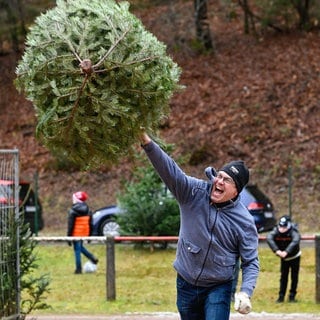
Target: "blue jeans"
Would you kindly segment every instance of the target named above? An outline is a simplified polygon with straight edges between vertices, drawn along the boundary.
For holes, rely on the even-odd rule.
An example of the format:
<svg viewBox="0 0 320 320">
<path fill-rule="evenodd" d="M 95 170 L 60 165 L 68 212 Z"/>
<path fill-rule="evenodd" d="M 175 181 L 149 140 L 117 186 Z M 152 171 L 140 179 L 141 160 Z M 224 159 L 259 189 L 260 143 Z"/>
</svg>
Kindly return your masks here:
<svg viewBox="0 0 320 320">
<path fill-rule="evenodd" d="M 76 271 L 81 271 L 82 269 L 81 258 L 81 254 L 82 254 L 87 257 L 90 261 L 95 262 L 96 260 L 96 259 L 93 254 L 90 253 L 83 245 L 83 241 L 81 240 L 79 241 L 73 241 L 73 245 L 75 257 Z"/>
<path fill-rule="evenodd" d="M 226 283 L 210 287 L 201 287 L 192 285 L 184 280 L 179 274 L 177 277 L 177 307 L 180 314 L 181 320 L 229 320 L 230 311 L 232 280 Z"/>
</svg>

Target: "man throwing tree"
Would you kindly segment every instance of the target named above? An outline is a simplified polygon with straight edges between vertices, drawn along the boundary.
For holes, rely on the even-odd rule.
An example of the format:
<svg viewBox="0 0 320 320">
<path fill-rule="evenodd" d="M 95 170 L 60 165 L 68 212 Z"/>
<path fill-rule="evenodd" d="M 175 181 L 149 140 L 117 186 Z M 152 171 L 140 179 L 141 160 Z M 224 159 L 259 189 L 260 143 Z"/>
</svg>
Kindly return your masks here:
<svg viewBox="0 0 320 320">
<path fill-rule="evenodd" d="M 147 134 L 143 133 L 141 137 L 142 146 L 158 174 L 177 200 L 180 207 L 180 225 L 179 238 L 174 266 L 177 272 L 177 306 L 182 320 L 228 320 L 230 315 L 231 292 L 233 275 L 237 260 L 241 258 L 242 280 L 240 292 L 235 295 L 235 309 L 239 312 L 245 314 L 251 312 L 251 303 L 250 298 L 254 290 L 259 271 L 258 250 L 258 235 L 253 218 L 247 209 L 241 202 L 239 194 L 249 180 L 249 172 L 243 161 L 232 161 L 221 168 L 217 174 L 213 168 L 209 168 L 209 181 L 200 179 L 186 175 L 171 157 L 164 152 Z"/>
</svg>

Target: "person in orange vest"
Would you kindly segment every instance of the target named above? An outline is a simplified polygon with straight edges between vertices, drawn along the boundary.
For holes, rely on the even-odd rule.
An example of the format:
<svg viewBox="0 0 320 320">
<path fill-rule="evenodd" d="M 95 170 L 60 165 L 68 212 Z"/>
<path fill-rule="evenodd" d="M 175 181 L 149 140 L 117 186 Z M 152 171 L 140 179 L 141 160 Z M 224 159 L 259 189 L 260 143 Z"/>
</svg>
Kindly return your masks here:
<svg viewBox="0 0 320 320">
<path fill-rule="evenodd" d="M 92 214 L 86 202 L 88 198 L 87 192 L 79 191 L 74 193 L 72 197 L 73 204 L 71 208 L 68 213 L 68 227 L 67 236 L 82 237 L 91 235 L 91 224 Z M 99 260 L 83 246 L 83 240 L 78 240 L 76 241 L 72 241 L 74 250 L 76 270 L 75 268 L 75 274 L 82 274 L 81 254 L 87 257 L 92 263 L 97 264 Z M 68 243 L 71 245 L 71 242 Z"/>
</svg>

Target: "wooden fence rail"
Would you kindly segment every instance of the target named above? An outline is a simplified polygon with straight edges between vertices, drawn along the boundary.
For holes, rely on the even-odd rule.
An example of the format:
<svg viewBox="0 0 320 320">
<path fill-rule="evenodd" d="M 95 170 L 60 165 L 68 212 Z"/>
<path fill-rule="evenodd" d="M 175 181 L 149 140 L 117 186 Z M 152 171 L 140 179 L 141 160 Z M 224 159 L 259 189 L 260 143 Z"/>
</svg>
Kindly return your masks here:
<svg viewBox="0 0 320 320">
<path fill-rule="evenodd" d="M 106 299 L 109 301 L 116 299 L 116 281 L 115 258 L 115 243 L 126 242 L 178 242 L 178 236 L 118 236 L 114 237 L 94 236 L 89 237 L 33 237 L 34 240 L 40 242 L 62 242 L 82 240 L 94 242 L 102 242 L 106 243 Z M 315 297 L 316 303 L 320 303 L 320 235 L 301 235 L 301 241 L 314 241 L 315 247 L 315 255 L 316 259 L 315 263 L 316 275 L 316 295 Z M 259 242 L 266 242 L 266 236 L 259 236 Z"/>
</svg>

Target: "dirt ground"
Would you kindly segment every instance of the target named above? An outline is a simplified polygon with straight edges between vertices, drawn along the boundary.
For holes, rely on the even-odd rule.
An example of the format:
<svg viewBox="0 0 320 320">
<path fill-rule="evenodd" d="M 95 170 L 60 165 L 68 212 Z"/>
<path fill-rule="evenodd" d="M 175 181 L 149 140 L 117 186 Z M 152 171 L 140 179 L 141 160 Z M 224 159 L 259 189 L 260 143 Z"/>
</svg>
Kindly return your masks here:
<svg viewBox="0 0 320 320">
<path fill-rule="evenodd" d="M 179 320 L 178 314 L 174 313 L 152 313 L 148 314 L 147 313 L 143 314 L 136 314 L 114 315 L 110 316 L 98 315 L 91 316 L 79 315 L 51 315 L 39 316 L 27 317 L 27 320 Z M 230 319 L 231 320 L 250 319 L 276 320 L 280 319 L 287 320 L 310 320 L 308 319 L 316 320 L 320 320 L 320 314 L 297 314 L 299 313 L 291 314 L 281 314 L 259 313 L 252 313 L 248 315 L 241 315 L 236 313 L 232 313 Z"/>
</svg>

